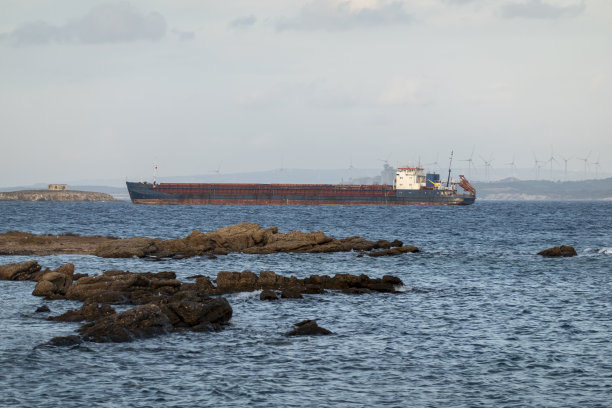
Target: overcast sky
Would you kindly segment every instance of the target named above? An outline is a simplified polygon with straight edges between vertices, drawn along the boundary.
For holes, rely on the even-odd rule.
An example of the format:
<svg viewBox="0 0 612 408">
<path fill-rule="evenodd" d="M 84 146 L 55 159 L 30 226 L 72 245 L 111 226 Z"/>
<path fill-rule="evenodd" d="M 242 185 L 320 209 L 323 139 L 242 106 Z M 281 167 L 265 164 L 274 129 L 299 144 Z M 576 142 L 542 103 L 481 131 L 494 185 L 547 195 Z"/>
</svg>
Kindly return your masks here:
<svg viewBox="0 0 612 408">
<path fill-rule="evenodd" d="M 452 149 L 457 159 L 467 159 L 474 148 L 474 164 L 493 158 L 493 168 L 515 159 L 518 167 L 533 167 L 535 158 L 548 160 L 552 149 L 557 159 L 573 157 L 568 166 L 577 170 L 585 165 L 581 158 L 600 163 L 599 172 L 612 172 L 612 0 L 278 0 L 208 1 L 194 0 L 109 2 L 77 0 L 0 0 L 0 186 L 93 179 L 150 177 L 152 162 L 158 160 L 161 176 L 255 171 L 279 168 L 378 168 L 386 158 L 392 165 L 446 160 Z"/>
</svg>

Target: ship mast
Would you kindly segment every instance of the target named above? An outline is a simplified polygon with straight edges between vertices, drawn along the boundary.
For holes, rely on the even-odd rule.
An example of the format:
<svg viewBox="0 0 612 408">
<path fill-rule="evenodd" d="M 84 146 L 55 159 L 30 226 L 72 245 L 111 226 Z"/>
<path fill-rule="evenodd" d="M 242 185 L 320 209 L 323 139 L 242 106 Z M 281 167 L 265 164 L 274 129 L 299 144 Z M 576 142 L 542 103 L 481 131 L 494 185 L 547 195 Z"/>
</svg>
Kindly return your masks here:
<svg viewBox="0 0 612 408">
<path fill-rule="evenodd" d="M 449 166 L 447 182 L 446 186 L 449 187 L 450 185 L 451 170 L 453 154 L 453 151 L 451 151 Z"/>
<path fill-rule="evenodd" d="M 157 171 L 157 167 L 158 167 L 156 163 L 154 163 L 153 166 L 153 185 L 154 185 L 158 184 L 156 183 Z"/>
</svg>

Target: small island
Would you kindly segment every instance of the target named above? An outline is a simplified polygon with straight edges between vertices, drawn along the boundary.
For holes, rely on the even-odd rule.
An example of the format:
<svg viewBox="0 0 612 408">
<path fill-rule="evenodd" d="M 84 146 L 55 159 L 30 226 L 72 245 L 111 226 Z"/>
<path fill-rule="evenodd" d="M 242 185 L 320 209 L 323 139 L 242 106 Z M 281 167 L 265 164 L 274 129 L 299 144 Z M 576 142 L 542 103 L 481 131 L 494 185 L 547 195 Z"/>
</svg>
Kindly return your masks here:
<svg viewBox="0 0 612 408">
<path fill-rule="evenodd" d="M 49 190 L 23 190 L 7 192 L 0 192 L 0 201 L 24 201 L 31 202 L 38 201 L 61 202 L 114 202 L 119 201 L 109 194 L 97 192 L 70 190 L 64 187 L 63 189 L 57 188 L 58 185 L 49 185 Z"/>
</svg>

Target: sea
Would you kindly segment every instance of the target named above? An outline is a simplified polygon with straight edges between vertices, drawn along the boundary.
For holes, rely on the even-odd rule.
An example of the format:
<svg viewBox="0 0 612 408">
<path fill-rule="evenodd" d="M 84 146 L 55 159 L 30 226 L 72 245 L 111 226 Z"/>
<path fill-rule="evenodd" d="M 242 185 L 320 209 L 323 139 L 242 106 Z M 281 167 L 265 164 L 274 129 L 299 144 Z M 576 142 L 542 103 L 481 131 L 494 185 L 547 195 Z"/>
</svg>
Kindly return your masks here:
<svg viewBox="0 0 612 408">
<path fill-rule="evenodd" d="M 28 256 L 0 256 L 0 265 L 35 259 L 44 267 L 55 268 L 67 262 L 75 264 L 75 272 L 96 275 L 112 269 L 146 272 L 173 271 L 183 283 L 196 273 L 214 278 L 219 271 L 272 270 L 287 277 L 342 273 L 399 276 L 405 284 L 397 294 L 379 293 L 351 295 L 334 292 L 272 302 L 259 301 L 259 291 L 227 295 L 234 315 L 223 331 L 207 333 L 182 332 L 126 343 L 85 343 L 67 348 L 45 345 L 52 337 L 72 335 L 81 323 L 50 322 L 46 318 L 81 306 L 80 302 L 42 299 L 31 295 L 35 282 L 0 282 L 0 405 L 11 407 L 529 407 L 612 407 L 612 201 L 481 201 L 469 206 L 356 207 L 352 206 L 148 206 L 120 203 L 0 203 L 0 232 L 21 231 L 34 233 L 173 238 L 183 237 L 197 229 L 206 232 L 248 220 L 264 227 L 278 226 L 279 231 L 321 231 L 338 239 L 357 235 L 372 240 L 397 239 L 420 248 L 421 252 L 389 257 L 359 257 L 356 252 L 312 254 L 231 254 L 213 259 L 198 257 L 178 260 L 106 259 L 81 255 Z M 286 337 L 293 324 L 311 318 L 334 333 L 328 336 Z M 536 252 L 558 245 L 573 245 L 579 255 L 569 258 L 543 258 Z M 35 313 L 42 304 L 51 308 L 51 313 Z"/>
</svg>

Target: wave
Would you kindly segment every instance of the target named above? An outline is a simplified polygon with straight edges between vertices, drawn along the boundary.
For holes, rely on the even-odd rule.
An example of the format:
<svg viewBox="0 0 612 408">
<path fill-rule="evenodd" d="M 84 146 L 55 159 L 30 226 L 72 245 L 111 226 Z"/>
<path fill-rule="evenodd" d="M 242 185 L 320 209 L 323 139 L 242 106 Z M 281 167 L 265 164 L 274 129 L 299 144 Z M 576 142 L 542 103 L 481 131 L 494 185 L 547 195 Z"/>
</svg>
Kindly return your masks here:
<svg viewBox="0 0 612 408">
<path fill-rule="evenodd" d="M 603 247 L 601 248 L 587 248 L 583 251 L 586 253 L 597 254 L 612 255 L 612 247 Z"/>
</svg>

